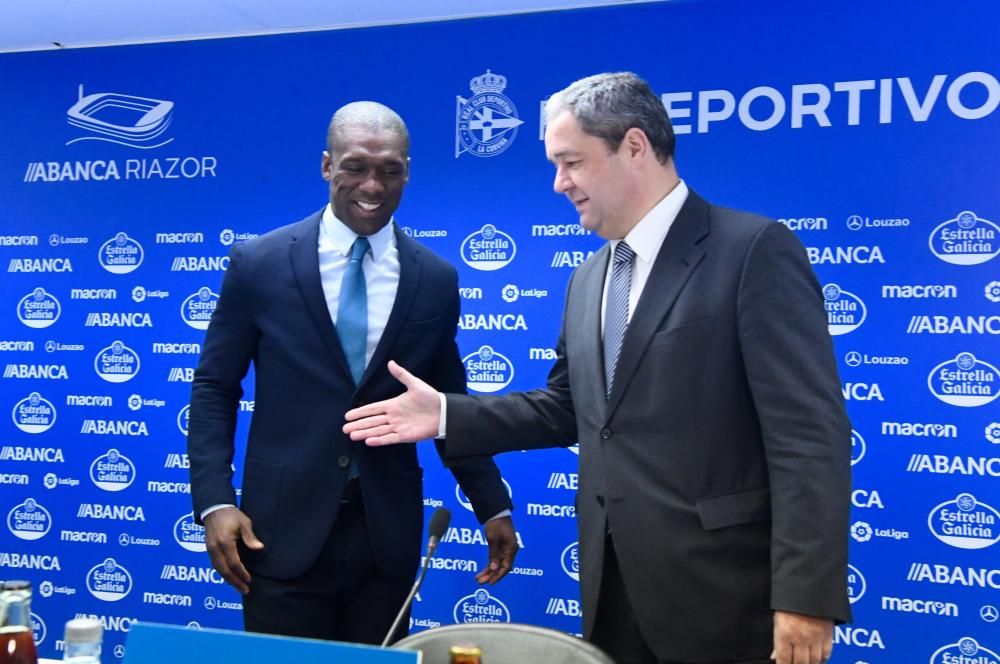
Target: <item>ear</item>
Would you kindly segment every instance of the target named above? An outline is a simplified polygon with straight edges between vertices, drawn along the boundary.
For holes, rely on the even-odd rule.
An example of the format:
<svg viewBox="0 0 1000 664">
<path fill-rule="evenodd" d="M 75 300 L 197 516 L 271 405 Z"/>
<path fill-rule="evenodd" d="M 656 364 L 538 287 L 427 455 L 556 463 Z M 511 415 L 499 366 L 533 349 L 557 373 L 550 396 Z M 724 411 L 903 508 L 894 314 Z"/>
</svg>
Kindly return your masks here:
<svg viewBox="0 0 1000 664">
<path fill-rule="evenodd" d="M 626 155 L 630 158 L 642 157 L 650 152 L 651 146 L 647 136 L 641 129 L 634 127 L 628 130 L 625 134 L 622 141 L 622 146 L 626 151 Z"/>
<path fill-rule="evenodd" d="M 321 173 L 324 180 L 330 183 L 332 176 L 333 164 L 332 159 L 328 151 L 324 150 L 321 162 Z"/>
</svg>

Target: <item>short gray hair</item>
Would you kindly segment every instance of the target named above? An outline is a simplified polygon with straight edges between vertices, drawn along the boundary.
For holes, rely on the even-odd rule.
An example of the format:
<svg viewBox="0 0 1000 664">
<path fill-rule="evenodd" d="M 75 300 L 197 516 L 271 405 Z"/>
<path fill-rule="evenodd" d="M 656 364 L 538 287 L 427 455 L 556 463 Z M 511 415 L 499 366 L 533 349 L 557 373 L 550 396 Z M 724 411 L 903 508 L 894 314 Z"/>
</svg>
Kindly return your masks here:
<svg viewBox="0 0 1000 664">
<path fill-rule="evenodd" d="M 576 119 L 584 132 L 603 140 L 611 151 L 617 151 L 627 131 L 633 127 L 643 131 L 649 140 L 659 162 L 665 164 L 674 154 L 676 141 L 671 123 L 663 103 L 653 92 L 647 82 L 630 72 L 599 74 L 578 80 L 552 96 L 546 103 L 545 118 L 549 122 L 564 111 L 569 111 Z"/>
<path fill-rule="evenodd" d="M 403 141 L 407 156 L 409 152 L 409 136 L 407 128 L 401 117 L 390 108 L 377 102 L 369 101 L 358 101 L 347 104 L 336 111 L 331 118 L 327 133 L 327 148 L 332 157 L 338 147 L 338 140 L 343 130 L 349 126 L 364 126 L 375 132 L 388 132 L 397 134 Z"/>
</svg>

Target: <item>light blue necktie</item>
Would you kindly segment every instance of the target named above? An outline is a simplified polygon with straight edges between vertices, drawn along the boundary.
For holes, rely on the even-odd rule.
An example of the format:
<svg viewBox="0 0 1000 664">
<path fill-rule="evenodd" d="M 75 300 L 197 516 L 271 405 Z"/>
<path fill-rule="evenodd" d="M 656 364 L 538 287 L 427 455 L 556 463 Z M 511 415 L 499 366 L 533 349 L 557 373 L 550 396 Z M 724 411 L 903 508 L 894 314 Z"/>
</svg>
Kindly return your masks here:
<svg viewBox="0 0 1000 664">
<path fill-rule="evenodd" d="M 371 249 L 368 238 L 359 236 L 352 246 L 350 260 L 343 275 L 338 305 L 338 313 L 336 330 L 356 387 L 359 383 L 365 371 L 367 342 L 367 293 L 363 265 L 364 256 Z M 349 479 L 360 477 L 356 461 L 352 453 L 348 474 Z"/>
<path fill-rule="evenodd" d="M 632 266 L 635 253 L 627 243 L 622 241 L 617 244 L 614 252 L 611 278 L 605 308 L 604 333 L 603 337 L 604 367 L 606 386 L 606 396 L 610 397 L 614 382 L 616 368 L 621 352 L 624 337 L 629 325 L 628 313 Z"/>
</svg>

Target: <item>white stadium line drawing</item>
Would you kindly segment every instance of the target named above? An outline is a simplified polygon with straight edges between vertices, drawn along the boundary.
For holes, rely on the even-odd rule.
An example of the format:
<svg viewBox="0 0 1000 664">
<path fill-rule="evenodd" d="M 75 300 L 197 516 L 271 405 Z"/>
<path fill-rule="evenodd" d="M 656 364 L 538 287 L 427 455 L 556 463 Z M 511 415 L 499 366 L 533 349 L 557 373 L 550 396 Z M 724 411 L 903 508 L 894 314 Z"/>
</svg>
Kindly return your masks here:
<svg viewBox="0 0 1000 664">
<path fill-rule="evenodd" d="M 82 136 L 68 141 L 66 145 L 85 140 L 99 140 L 142 149 L 150 149 L 160 147 L 171 142 L 173 138 L 154 144 L 147 144 L 164 133 L 172 121 L 174 102 L 112 92 L 103 92 L 84 95 L 84 85 L 80 84 L 77 102 L 67 110 L 67 123 L 97 135 Z"/>
</svg>

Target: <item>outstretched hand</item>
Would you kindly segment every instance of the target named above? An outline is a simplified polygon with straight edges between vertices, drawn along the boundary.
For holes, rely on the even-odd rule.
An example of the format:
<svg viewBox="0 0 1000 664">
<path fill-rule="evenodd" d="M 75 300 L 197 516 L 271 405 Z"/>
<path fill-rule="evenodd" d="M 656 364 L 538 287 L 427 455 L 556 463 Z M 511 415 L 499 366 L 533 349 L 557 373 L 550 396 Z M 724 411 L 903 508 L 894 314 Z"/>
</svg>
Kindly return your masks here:
<svg viewBox="0 0 1000 664">
<path fill-rule="evenodd" d="M 391 360 L 388 364 L 389 372 L 406 387 L 406 392 L 394 398 L 370 404 L 348 411 L 345 415 L 347 423 L 342 430 L 355 441 L 364 441 L 369 447 L 414 442 L 435 437 L 439 434 L 440 404 L 438 392 L 429 385 L 411 374 L 395 362 Z"/>
</svg>

